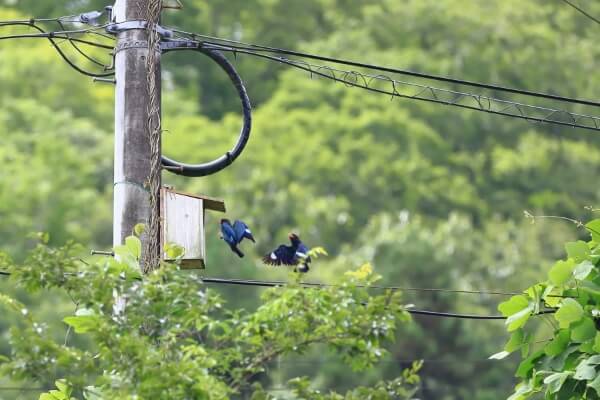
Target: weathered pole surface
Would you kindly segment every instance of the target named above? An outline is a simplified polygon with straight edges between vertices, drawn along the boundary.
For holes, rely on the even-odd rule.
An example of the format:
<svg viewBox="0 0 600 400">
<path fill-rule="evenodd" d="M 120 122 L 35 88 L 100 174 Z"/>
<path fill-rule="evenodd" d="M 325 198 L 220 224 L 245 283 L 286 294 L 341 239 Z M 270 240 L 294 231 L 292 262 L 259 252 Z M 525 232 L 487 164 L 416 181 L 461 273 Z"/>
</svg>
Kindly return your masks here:
<svg viewBox="0 0 600 400">
<path fill-rule="evenodd" d="M 150 193 L 148 184 L 151 168 L 151 146 L 148 124 L 149 106 L 148 74 L 147 70 L 148 46 L 148 31 L 142 27 L 137 26 L 132 29 L 120 30 L 117 34 L 117 42 L 115 60 L 115 76 L 116 80 L 115 107 L 114 201 L 113 245 L 123 244 L 125 237 L 132 234 L 134 226 L 139 223 L 147 224 L 151 211 Z M 116 23 L 145 20 L 147 7 L 151 0 L 117 0 L 112 11 Z M 160 64 L 158 64 L 154 78 L 160 93 Z M 146 233 L 142 237 L 143 242 L 149 240 Z"/>
</svg>

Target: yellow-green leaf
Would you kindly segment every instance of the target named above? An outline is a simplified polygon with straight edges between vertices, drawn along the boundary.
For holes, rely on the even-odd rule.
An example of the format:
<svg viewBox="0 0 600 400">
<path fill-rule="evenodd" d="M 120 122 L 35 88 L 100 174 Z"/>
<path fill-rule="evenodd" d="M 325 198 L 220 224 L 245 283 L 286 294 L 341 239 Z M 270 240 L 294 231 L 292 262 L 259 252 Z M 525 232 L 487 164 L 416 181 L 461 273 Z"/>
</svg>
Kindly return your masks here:
<svg viewBox="0 0 600 400">
<path fill-rule="evenodd" d="M 577 321 L 581 319 L 584 313 L 583 309 L 579 303 L 575 299 L 567 298 L 563 300 L 562 304 L 559 309 L 555 314 L 555 319 L 558 321 L 561 328 L 568 328 L 571 323 Z"/>
<path fill-rule="evenodd" d="M 570 279 L 573 273 L 575 266 L 574 260 L 570 259 L 566 261 L 561 260 L 555 263 L 553 267 L 550 270 L 548 275 L 550 280 L 554 285 L 558 286 L 562 285 Z"/>
</svg>

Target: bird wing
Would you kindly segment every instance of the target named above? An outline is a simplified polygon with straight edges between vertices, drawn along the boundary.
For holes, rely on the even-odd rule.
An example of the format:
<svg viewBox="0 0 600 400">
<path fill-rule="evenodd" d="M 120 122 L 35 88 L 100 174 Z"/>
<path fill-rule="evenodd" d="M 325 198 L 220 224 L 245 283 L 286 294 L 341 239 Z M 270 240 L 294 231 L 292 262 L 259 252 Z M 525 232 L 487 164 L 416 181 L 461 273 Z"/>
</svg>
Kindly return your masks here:
<svg viewBox="0 0 600 400">
<path fill-rule="evenodd" d="M 310 250 L 307 246 L 302 243 L 300 243 L 295 253 L 295 257 L 305 262 L 310 262 L 311 260 L 310 256 L 308 254 Z"/>
<path fill-rule="evenodd" d="M 268 265 L 295 265 L 296 263 L 295 251 L 291 246 L 281 245 L 279 247 L 270 253 L 266 254 L 263 258 L 263 262 Z"/>
<path fill-rule="evenodd" d="M 233 245 L 237 244 L 235 231 L 231 225 L 227 223 L 222 223 L 221 226 L 221 231 L 223 238 L 228 244 Z"/>
<path fill-rule="evenodd" d="M 242 238 L 246 238 L 254 242 L 255 242 L 255 240 L 248 226 L 243 222 L 239 220 L 234 221 L 233 229 L 234 229 L 237 241 L 239 243 L 244 239 Z"/>
</svg>

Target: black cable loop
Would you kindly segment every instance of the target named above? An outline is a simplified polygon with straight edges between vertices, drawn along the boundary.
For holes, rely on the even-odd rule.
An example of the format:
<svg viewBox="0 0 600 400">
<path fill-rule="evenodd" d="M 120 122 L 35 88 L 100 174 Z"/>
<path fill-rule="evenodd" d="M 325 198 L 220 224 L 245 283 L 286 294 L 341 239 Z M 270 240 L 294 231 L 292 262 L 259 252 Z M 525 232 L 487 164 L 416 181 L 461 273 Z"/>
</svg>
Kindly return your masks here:
<svg viewBox="0 0 600 400">
<path fill-rule="evenodd" d="M 210 162 L 199 164 L 188 164 L 179 162 L 162 155 L 162 167 L 175 174 L 190 177 L 199 177 L 214 174 L 231 165 L 235 160 L 243 151 L 248 141 L 250 136 L 252 120 L 251 111 L 251 104 L 246 89 L 240 76 L 233 66 L 221 52 L 213 49 L 197 48 L 192 49 L 209 57 L 214 61 L 226 72 L 237 91 L 242 105 L 243 123 L 238 140 L 235 146 L 224 155 Z M 184 48 L 167 50 L 165 53 L 172 51 L 189 50 Z"/>
</svg>

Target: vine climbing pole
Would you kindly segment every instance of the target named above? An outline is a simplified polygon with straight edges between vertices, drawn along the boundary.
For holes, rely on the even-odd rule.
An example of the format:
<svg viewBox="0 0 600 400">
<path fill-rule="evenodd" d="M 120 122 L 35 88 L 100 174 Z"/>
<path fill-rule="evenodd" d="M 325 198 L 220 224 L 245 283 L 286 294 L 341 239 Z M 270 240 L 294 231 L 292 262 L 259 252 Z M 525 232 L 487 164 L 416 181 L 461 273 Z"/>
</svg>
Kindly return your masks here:
<svg viewBox="0 0 600 400">
<path fill-rule="evenodd" d="M 117 45 L 115 51 L 115 75 L 116 81 L 115 104 L 115 147 L 113 241 L 115 246 L 123 243 L 125 238 L 131 235 L 136 224 L 144 223 L 147 227 L 142 235 L 143 247 L 141 265 L 145 273 L 159 266 L 160 254 L 159 227 L 159 193 L 161 181 L 160 148 L 161 121 L 160 116 L 160 40 L 156 28 L 162 7 L 162 0 L 117 0 L 113 8 L 113 20 L 116 24 Z"/>
</svg>

